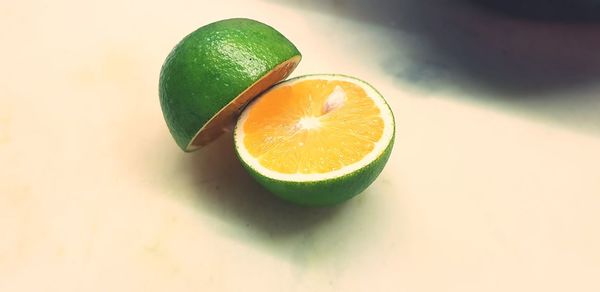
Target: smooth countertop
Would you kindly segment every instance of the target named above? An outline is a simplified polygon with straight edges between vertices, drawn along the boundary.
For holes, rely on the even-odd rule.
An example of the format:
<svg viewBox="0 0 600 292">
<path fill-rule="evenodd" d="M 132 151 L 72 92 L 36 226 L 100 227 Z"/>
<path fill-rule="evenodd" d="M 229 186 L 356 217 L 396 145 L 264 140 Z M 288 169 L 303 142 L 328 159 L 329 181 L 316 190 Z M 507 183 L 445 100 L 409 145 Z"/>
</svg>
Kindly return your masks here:
<svg viewBox="0 0 600 292">
<path fill-rule="evenodd" d="M 600 54 L 600 24 L 558 23 L 518 19 L 458 1 L 132 1 L 5 1 L 0 4 L 1 65 L 0 86 L 0 291 L 579 291 L 600 291 Z M 160 66 L 174 44 L 193 29 L 213 21 L 232 17 L 250 17 L 273 25 L 291 39 L 303 53 L 303 60 L 293 76 L 311 73 L 342 73 L 356 76 L 374 85 L 388 100 L 396 116 L 397 138 L 392 156 L 382 175 L 365 193 L 338 207 L 327 209 L 303 209 L 280 202 L 255 183 L 240 166 L 233 153 L 231 137 L 225 136 L 202 150 L 187 155 L 178 149 L 168 132 L 160 110 L 157 91 Z"/>
</svg>

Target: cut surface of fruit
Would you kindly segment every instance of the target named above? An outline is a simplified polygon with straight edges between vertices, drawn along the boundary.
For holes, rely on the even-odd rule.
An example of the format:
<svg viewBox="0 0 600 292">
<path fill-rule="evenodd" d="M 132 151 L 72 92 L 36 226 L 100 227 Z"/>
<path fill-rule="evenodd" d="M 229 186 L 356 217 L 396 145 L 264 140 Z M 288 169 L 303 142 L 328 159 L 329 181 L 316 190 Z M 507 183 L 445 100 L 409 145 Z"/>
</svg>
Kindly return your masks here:
<svg viewBox="0 0 600 292">
<path fill-rule="evenodd" d="M 307 185 L 306 196 L 335 196 L 339 199 L 348 198 L 361 191 L 372 182 L 382 169 L 390 153 L 394 135 L 394 119 L 391 110 L 381 95 L 367 83 L 351 77 L 339 75 L 309 75 L 282 82 L 265 92 L 246 108 L 239 119 L 235 129 L 236 150 L 244 165 L 264 185 L 276 193 L 282 191 L 285 198 L 310 204 L 315 200 L 303 201 L 302 185 Z M 354 189 L 337 189 L 333 186 L 340 183 L 352 188 L 353 182 L 344 183 L 345 179 L 363 181 L 354 184 Z M 289 190 L 296 188 L 295 194 L 284 194 Z M 322 202 L 330 203 L 336 200 L 326 200 Z M 286 185 L 286 181 L 296 183 Z"/>
</svg>

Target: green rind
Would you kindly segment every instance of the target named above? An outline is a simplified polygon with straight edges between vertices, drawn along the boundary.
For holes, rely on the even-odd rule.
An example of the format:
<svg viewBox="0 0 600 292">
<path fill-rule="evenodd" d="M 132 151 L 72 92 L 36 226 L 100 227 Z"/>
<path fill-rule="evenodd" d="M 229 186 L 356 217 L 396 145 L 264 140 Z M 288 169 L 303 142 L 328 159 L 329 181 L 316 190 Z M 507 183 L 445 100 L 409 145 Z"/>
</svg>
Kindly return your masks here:
<svg viewBox="0 0 600 292">
<path fill-rule="evenodd" d="M 215 22 L 202 27 L 188 35 L 174 47 L 162 66 L 159 83 L 159 96 L 164 117 L 171 133 L 179 147 L 185 151 L 196 134 L 212 117 L 244 91 L 278 65 L 296 56 L 301 55 L 297 48 L 279 32 L 267 25 L 254 20 L 237 18 Z"/>
<path fill-rule="evenodd" d="M 338 178 L 309 182 L 296 182 L 276 180 L 260 174 L 248 164 L 238 155 L 242 164 L 254 179 L 265 188 L 282 199 L 295 204 L 307 206 L 328 206 L 338 204 L 351 198 L 359 194 L 372 184 L 382 171 L 390 156 L 393 148 L 394 135 L 390 143 L 381 155 L 371 163 L 363 168 Z"/>
<path fill-rule="evenodd" d="M 350 199 L 361 193 L 375 181 L 384 168 L 392 152 L 395 139 L 395 119 L 392 110 L 383 97 L 375 88 L 365 81 L 360 80 L 375 90 L 379 96 L 383 98 L 391 116 L 392 120 L 393 133 L 389 143 L 379 157 L 364 167 L 353 172 L 337 178 L 307 182 L 299 182 L 278 180 L 263 175 L 257 171 L 242 158 L 238 150 L 238 136 L 234 135 L 235 146 L 236 154 L 242 165 L 256 181 L 269 191 L 282 199 L 295 204 L 312 207 L 335 205 Z M 310 76 L 322 75 L 324 74 L 308 74 L 310 75 L 299 76 L 282 82 L 288 82 Z M 348 75 L 338 74 L 326 74 L 332 76 L 341 76 L 356 79 L 356 78 Z"/>
</svg>

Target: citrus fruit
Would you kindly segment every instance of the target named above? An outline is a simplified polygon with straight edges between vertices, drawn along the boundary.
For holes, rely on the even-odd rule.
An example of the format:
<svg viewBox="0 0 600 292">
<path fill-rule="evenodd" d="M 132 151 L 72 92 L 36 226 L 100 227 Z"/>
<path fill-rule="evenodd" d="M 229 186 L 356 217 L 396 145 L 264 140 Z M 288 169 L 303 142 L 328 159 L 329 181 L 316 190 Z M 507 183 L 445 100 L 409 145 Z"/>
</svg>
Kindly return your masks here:
<svg viewBox="0 0 600 292">
<path fill-rule="evenodd" d="M 338 203 L 353 197 L 368 187 L 381 172 L 389 157 L 393 146 L 395 131 L 393 114 L 383 97 L 370 85 L 356 78 L 339 75 L 308 75 L 281 82 L 262 94 L 243 111 L 235 127 L 234 136 L 236 152 L 243 165 L 257 181 L 270 191 L 284 199 L 301 205 L 328 205 Z"/>
<path fill-rule="evenodd" d="M 218 137 L 246 103 L 261 92 L 287 77 L 300 61 L 301 55 L 298 50 L 287 38 L 270 26 L 254 20 L 237 18 L 218 21 L 199 28 L 181 40 L 168 55 L 161 69 L 159 84 L 159 95 L 163 114 L 170 131 L 176 142 L 184 151 L 193 151 Z"/>
</svg>

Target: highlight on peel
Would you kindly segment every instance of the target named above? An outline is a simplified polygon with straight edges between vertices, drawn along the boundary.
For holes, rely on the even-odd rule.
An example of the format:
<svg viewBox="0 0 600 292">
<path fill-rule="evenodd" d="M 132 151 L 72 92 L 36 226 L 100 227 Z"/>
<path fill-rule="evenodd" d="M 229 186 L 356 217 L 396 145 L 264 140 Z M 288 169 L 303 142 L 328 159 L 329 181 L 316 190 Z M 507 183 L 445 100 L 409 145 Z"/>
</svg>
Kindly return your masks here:
<svg viewBox="0 0 600 292">
<path fill-rule="evenodd" d="M 351 77 L 339 75 L 309 75 L 282 82 L 261 95 L 244 110 L 235 128 L 236 151 L 246 168 L 266 187 L 276 193 L 281 189 L 284 193 L 293 188 L 299 191 L 294 196 L 328 196 L 332 193 L 336 193 L 337 199 L 347 199 L 368 186 L 380 172 L 388 157 L 393 143 L 394 129 L 394 121 L 392 112 L 381 95 L 367 83 Z M 336 189 L 332 186 L 340 183 L 344 185 L 356 185 L 355 189 Z M 297 201 L 288 194 L 279 194 L 286 199 Z M 303 188 L 308 182 L 311 186 L 303 194 Z M 348 182 L 342 183 L 343 180 L 359 180 L 359 183 Z M 299 202 L 312 204 L 313 200 Z M 296 183 L 285 185 L 287 181 Z"/>
</svg>

